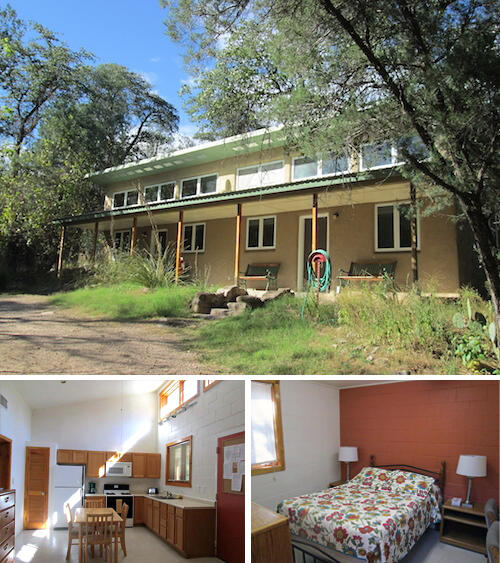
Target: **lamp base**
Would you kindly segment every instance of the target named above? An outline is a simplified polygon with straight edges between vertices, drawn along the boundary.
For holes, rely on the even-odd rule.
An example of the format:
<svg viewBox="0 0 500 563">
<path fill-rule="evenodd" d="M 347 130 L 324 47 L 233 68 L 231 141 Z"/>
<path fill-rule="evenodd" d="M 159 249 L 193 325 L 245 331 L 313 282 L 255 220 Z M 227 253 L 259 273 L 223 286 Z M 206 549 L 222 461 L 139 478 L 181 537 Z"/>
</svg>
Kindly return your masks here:
<svg viewBox="0 0 500 563">
<path fill-rule="evenodd" d="M 471 503 L 463 502 L 461 506 L 463 508 L 473 509 L 474 506 L 473 503 Z"/>
</svg>

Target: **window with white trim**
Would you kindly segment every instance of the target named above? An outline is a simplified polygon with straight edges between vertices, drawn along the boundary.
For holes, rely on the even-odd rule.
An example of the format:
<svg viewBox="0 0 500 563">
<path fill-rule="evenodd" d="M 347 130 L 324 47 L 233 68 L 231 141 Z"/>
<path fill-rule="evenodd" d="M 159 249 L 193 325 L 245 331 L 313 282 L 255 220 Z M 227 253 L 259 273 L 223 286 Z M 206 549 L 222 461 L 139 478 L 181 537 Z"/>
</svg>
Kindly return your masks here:
<svg viewBox="0 0 500 563">
<path fill-rule="evenodd" d="M 129 251 L 130 247 L 130 230 L 123 230 L 121 231 L 115 231 L 113 239 L 113 247 L 117 250 L 125 251 Z"/>
<path fill-rule="evenodd" d="M 247 167 L 238 169 L 237 174 L 237 189 L 239 190 L 268 185 L 274 185 L 284 183 L 284 165 L 283 161 L 276 161 Z"/>
<path fill-rule="evenodd" d="M 297 180 L 330 175 L 336 175 L 349 172 L 349 161 L 346 155 L 335 155 L 332 153 L 328 153 L 320 157 L 316 158 L 302 157 L 293 158 L 293 180 Z"/>
<path fill-rule="evenodd" d="M 182 180 L 180 197 L 183 198 L 192 197 L 216 192 L 217 184 L 217 174 L 215 174 Z"/>
<path fill-rule="evenodd" d="M 175 198 L 175 182 L 169 182 L 162 184 L 149 186 L 145 187 L 144 192 L 144 197 L 145 203 L 154 203 L 158 202 L 171 200 Z"/>
<path fill-rule="evenodd" d="M 133 206 L 138 204 L 138 190 L 129 190 L 127 191 L 117 192 L 113 194 L 112 207 L 113 209 Z"/>
<path fill-rule="evenodd" d="M 276 225 L 276 216 L 265 216 L 263 217 L 251 217 L 247 218 L 246 227 L 246 250 L 261 249 L 275 249 Z"/>
<path fill-rule="evenodd" d="M 384 142 L 366 144 L 361 146 L 360 155 L 360 170 L 369 170 L 383 168 L 393 166 L 398 163 L 397 150 L 396 145 L 388 141 L 382 141 Z"/>
<path fill-rule="evenodd" d="M 406 251 L 411 249 L 411 229 L 410 206 L 409 202 L 399 203 L 377 204 L 375 207 L 375 250 L 380 252 L 389 251 Z M 417 248 L 419 248 L 420 231 L 419 218 L 417 213 Z"/>
<path fill-rule="evenodd" d="M 204 252 L 205 248 L 205 223 L 194 223 L 192 224 L 185 224 L 183 227 L 183 250 L 185 253 L 196 252 Z"/>
</svg>

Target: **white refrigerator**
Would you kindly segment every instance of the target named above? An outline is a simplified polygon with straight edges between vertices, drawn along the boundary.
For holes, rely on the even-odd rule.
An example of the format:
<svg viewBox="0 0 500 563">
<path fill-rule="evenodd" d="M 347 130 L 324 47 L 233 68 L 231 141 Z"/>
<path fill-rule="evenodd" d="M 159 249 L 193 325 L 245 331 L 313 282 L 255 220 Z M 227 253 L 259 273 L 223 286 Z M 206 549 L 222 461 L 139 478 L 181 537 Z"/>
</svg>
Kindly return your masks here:
<svg viewBox="0 0 500 563">
<path fill-rule="evenodd" d="M 54 507 L 53 528 L 68 528 L 64 512 L 64 506 L 66 502 L 69 502 L 72 512 L 76 508 L 82 507 L 84 503 L 85 466 L 72 466 L 56 465 L 54 475 Z"/>
</svg>

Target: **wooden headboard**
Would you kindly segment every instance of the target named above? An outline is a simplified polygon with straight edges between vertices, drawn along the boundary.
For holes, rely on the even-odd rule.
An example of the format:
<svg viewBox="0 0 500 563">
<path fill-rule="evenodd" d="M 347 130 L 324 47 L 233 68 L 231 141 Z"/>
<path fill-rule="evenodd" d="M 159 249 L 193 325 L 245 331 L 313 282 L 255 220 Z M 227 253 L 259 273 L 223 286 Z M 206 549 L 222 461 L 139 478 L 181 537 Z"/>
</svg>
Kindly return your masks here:
<svg viewBox="0 0 500 563">
<path fill-rule="evenodd" d="M 372 453 L 370 456 L 370 466 L 375 467 L 389 469 L 411 470 L 412 471 L 420 474 L 434 477 L 444 497 L 444 493 L 446 470 L 446 461 L 441 461 L 440 467 L 440 471 L 435 471 L 426 469 L 404 464 L 395 464 L 377 465 L 375 462 L 375 457 Z"/>
</svg>

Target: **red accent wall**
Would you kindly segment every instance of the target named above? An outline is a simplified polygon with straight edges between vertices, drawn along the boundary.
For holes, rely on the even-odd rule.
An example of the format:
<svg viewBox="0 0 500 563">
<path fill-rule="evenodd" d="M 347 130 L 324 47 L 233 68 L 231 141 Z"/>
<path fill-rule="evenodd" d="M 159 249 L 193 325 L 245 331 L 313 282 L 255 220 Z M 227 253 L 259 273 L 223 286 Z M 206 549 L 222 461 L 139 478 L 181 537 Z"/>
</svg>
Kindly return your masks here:
<svg viewBox="0 0 500 563">
<path fill-rule="evenodd" d="M 447 381 L 420 381 L 370 386 L 340 390 L 340 437 L 342 446 L 357 446 L 359 462 L 351 464 L 351 476 L 356 475 L 364 466 L 368 466 L 370 455 L 374 453 L 376 464 L 407 464 L 438 471 L 442 459 L 447 463 L 445 498 L 456 496 L 466 498 L 466 478 L 455 473 L 460 454 L 487 455 L 487 477 L 473 479 L 471 499 L 476 502 L 483 502 L 492 497 L 499 499 L 499 381 Z M 343 476 L 345 479 L 345 463 L 341 463 Z"/>
</svg>

